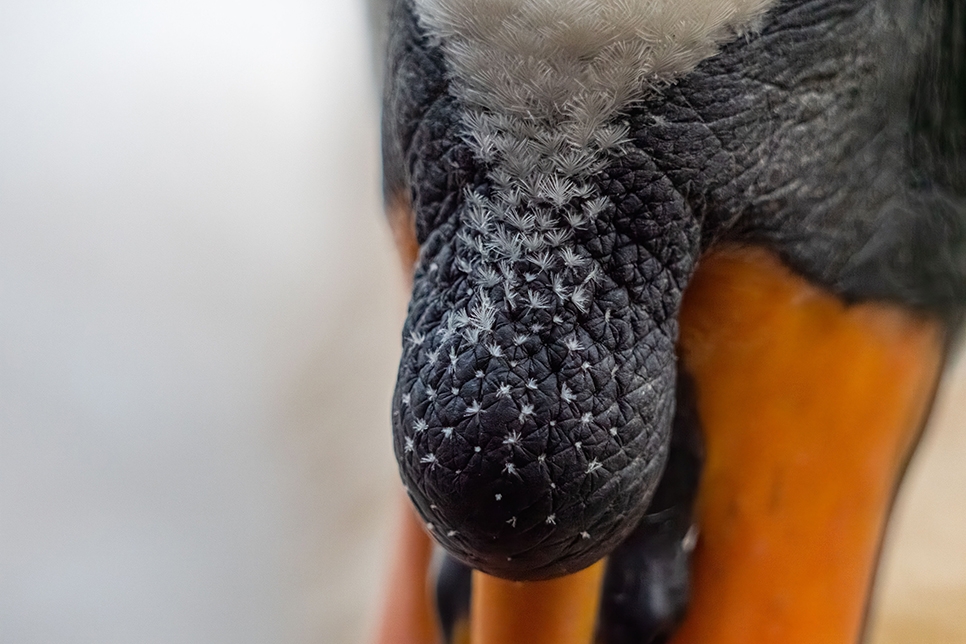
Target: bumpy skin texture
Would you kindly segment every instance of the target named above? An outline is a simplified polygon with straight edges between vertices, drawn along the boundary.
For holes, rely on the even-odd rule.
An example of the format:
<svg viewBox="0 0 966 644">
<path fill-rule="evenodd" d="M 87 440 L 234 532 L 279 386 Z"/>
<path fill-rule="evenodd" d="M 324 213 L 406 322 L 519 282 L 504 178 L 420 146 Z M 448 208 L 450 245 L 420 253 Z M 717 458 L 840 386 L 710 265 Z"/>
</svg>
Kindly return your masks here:
<svg viewBox="0 0 966 644">
<path fill-rule="evenodd" d="M 499 289 L 479 294 L 459 264 L 470 251 L 464 236 L 472 227 L 465 195 L 468 186 L 486 194 L 486 172 L 462 138 L 456 99 L 441 92 L 413 129 L 408 164 L 421 254 L 404 335 L 404 351 L 394 403 L 397 458 L 413 499 L 438 538 L 461 560 L 491 573 L 512 578 L 545 578 L 581 569 L 615 547 L 629 533 L 646 508 L 663 465 L 674 400 L 674 351 L 677 306 L 698 249 L 698 226 L 680 195 L 645 157 L 633 158 L 633 165 L 612 164 L 595 178 L 611 202 L 594 220 L 569 230 L 563 244 L 571 261 L 543 271 L 533 258 L 542 249 L 509 264 L 523 294 L 515 306 L 506 304 Z M 410 61 L 417 67 L 397 70 L 400 77 L 432 78 L 441 60 L 418 45 Z M 461 310 L 470 317 L 470 329 L 450 330 L 448 321 Z M 405 130 L 409 122 L 395 119 L 386 129 Z M 420 84 L 417 91 L 425 95 L 439 91 Z M 389 140 L 386 158 L 396 155 Z M 410 17 L 410 34 L 418 33 Z"/>
<path fill-rule="evenodd" d="M 589 177 L 594 191 L 570 204 L 539 206 L 561 221 L 597 198 L 603 206 L 574 226 L 536 225 L 540 238 L 520 255 L 505 240 L 482 249 L 494 229 L 474 213 L 474 201 L 498 193 L 490 169 L 466 139 L 465 108 L 453 94 L 442 50 L 423 33 L 409 5 L 401 0 L 391 8 L 383 133 L 386 197 L 410 196 L 421 246 L 393 407 L 394 444 L 404 484 L 435 537 L 457 558 L 486 572 L 513 579 L 542 579 L 578 570 L 612 551 L 634 528 L 645 511 L 664 466 L 674 405 L 676 318 L 682 293 L 702 251 L 719 242 L 766 244 L 798 271 L 850 300 L 882 298 L 957 318 L 966 300 L 966 206 L 962 181 L 947 169 L 962 166 L 959 143 L 928 123 L 959 118 L 952 90 L 937 98 L 922 98 L 946 53 L 941 35 L 951 20 L 962 20 L 951 0 L 787 0 L 768 12 L 759 32 L 732 42 L 674 85 L 658 90 L 617 118 L 629 129 L 628 141 Z M 477 258 L 500 252 L 500 262 Z"/>
<path fill-rule="evenodd" d="M 694 524 L 693 507 L 699 484 L 704 455 L 693 384 L 687 376 L 679 376 L 677 386 L 677 406 L 666 469 L 646 514 L 632 533 L 612 552 L 607 561 L 595 638 L 596 644 L 657 644 L 668 640 L 682 620 L 690 597 L 690 557 L 696 541 L 697 528 Z M 471 569 L 449 556 L 443 555 L 434 580 L 437 613 L 444 643 L 455 643 L 457 621 L 469 619 L 471 600 Z"/>
<path fill-rule="evenodd" d="M 678 377 L 676 410 L 667 466 L 646 514 L 633 532 L 608 558 L 595 641 L 599 644 L 658 644 L 669 640 L 683 619 L 690 599 L 690 563 L 698 532 L 694 516 L 694 502 L 697 496 L 704 456 L 704 452 L 694 384 L 686 374 Z"/>
</svg>

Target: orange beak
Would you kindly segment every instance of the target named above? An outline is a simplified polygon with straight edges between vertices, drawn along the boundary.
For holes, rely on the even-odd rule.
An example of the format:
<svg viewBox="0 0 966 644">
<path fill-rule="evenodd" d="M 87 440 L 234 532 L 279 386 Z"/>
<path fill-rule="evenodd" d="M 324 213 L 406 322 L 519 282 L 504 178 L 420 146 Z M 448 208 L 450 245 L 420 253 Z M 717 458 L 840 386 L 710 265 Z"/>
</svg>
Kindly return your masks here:
<svg viewBox="0 0 966 644">
<path fill-rule="evenodd" d="M 604 561 L 600 561 L 585 570 L 553 580 L 537 582 L 513 582 L 500 579 L 475 571 L 473 576 L 470 644 L 507 644 L 513 642 L 525 642 L 529 644 L 590 644 L 594 634 L 604 570 Z"/>
<path fill-rule="evenodd" d="M 812 643 L 844 644 L 859 641 L 880 545 L 895 492 L 921 431 L 936 388 L 945 348 L 944 327 L 939 321 L 884 302 L 849 305 L 794 275 L 771 255 L 761 250 L 733 249 L 707 256 L 689 287 L 682 309 L 680 346 L 684 365 L 695 379 L 707 453 L 697 513 L 702 535 L 694 559 L 692 600 L 685 623 L 674 640 L 675 644 Z"/>
</svg>

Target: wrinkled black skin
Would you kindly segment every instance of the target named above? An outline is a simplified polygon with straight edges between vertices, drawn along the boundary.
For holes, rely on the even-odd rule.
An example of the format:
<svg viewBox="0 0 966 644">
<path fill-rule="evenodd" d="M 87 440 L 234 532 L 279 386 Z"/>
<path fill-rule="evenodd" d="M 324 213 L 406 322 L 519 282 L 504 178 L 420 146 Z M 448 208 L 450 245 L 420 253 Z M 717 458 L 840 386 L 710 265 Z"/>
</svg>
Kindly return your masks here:
<svg viewBox="0 0 966 644">
<path fill-rule="evenodd" d="M 685 539 L 690 530 L 697 528 L 693 511 L 704 460 L 703 443 L 696 406 L 696 391 L 689 377 L 683 374 L 678 377 L 676 411 L 667 466 L 646 514 L 631 535 L 612 552 L 608 560 L 602 592 L 596 644 L 659 644 L 668 640 L 683 620 L 690 596 L 690 559 L 694 543 Z"/>
<path fill-rule="evenodd" d="M 597 180 L 614 204 L 592 224 L 574 232 L 574 246 L 602 271 L 588 312 L 561 306 L 521 319 L 519 312 L 500 309 L 492 336 L 504 347 L 511 347 L 514 335 L 537 321 L 545 330 L 495 361 L 482 343 L 461 351 L 454 369 L 448 367 L 445 351 L 436 365 L 429 365 L 424 348 L 405 347 L 394 400 L 394 427 L 397 457 L 410 496 L 438 539 L 457 559 L 489 573 L 513 579 L 542 579 L 573 572 L 593 563 L 626 537 L 643 514 L 663 468 L 673 413 L 677 311 L 683 287 L 698 253 L 699 230 L 683 199 L 645 156 L 638 155 L 606 169 Z M 486 192 L 486 172 L 460 137 L 459 104 L 442 86 L 428 81 L 444 71 L 442 57 L 419 38 L 418 27 L 403 7 L 410 36 L 398 36 L 404 45 L 389 76 L 401 79 L 430 103 L 417 121 L 389 116 L 411 114 L 412 105 L 395 103 L 406 95 L 388 89 L 385 155 L 389 167 L 401 148 L 408 149 L 406 164 L 421 251 L 404 338 L 420 332 L 433 342 L 445 313 L 474 304 L 455 263 L 459 255 L 454 241 L 460 229 L 464 190 L 469 185 Z M 415 417 L 428 419 L 428 430 L 418 436 L 414 451 L 406 452 L 403 433 Z M 592 473 L 577 443 L 595 450 L 605 467 Z M 515 400 L 532 400 L 536 412 L 527 422 L 518 421 Z M 578 358 L 568 354 L 563 341 L 574 336 L 590 355 Z M 558 403 L 562 383 L 579 396 L 573 405 Z M 478 399 L 486 409 L 482 419 L 466 416 L 467 408 Z M 514 447 L 503 442 L 509 432 L 520 432 L 523 441 Z M 512 386 L 512 396 L 500 398 L 495 390 L 504 381 Z M 531 373 L 540 387 L 531 393 L 523 386 Z M 419 459 L 429 452 L 440 460 L 430 468 Z M 513 474 L 504 470 L 511 458 L 522 464 Z M 444 427 L 456 427 L 451 440 L 441 434 Z M 411 131 L 410 146 L 394 147 Z M 433 403 L 426 392 L 430 386 L 440 393 Z M 594 414 L 589 426 L 580 421 L 584 413 Z M 411 404 L 402 402 L 404 393 L 412 393 Z M 535 458 L 545 452 L 546 464 Z"/>
<path fill-rule="evenodd" d="M 431 421 L 420 448 L 438 455 L 439 467 L 427 469 L 405 453 L 401 428 L 411 421 L 400 394 L 439 376 L 403 353 L 394 405 L 395 449 L 409 495 L 446 550 L 474 567 L 511 579 L 540 579 L 578 570 L 612 551 L 637 526 L 659 478 L 667 452 L 674 397 L 676 320 L 681 294 L 702 253 L 720 243 L 754 244 L 772 249 L 790 268 L 850 302 L 874 299 L 896 303 L 958 323 L 966 300 L 965 73 L 962 65 L 966 20 L 959 0 L 785 0 L 767 13 L 758 32 L 735 40 L 676 83 L 653 94 L 618 117 L 630 126 L 632 145 L 596 177 L 597 187 L 615 204 L 577 244 L 603 268 L 606 276 L 587 315 L 565 310 L 564 330 L 548 332 L 535 352 L 550 378 L 574 379 L 574 389 L 591 395 L 581 403 L 601 410 L 620 398 L 620 412 L 596 422 L 581 440 L 603 444 L 611 427 L 620 431 L 620 450 L 597 477 L 585 476 L 579 459 L 568 459 L 566 447 L 576 436 L 525 428 L 526 450 L 560 454 L 552 475 L 562 494 L 548 496 L 546 473 L 531 468 L 507 484 L 501 468 L 513 451 L 501 442 L 513 418 L 491 414 L 489 423 L 464 421 L 463 412 L 473 399 L 489 400 L 496 382 L 508 377 L 479 350 L 462 355 L 453 379 L 459 393 L 437 405 L 413 401 Z M 432 333 L 446 308 L 465 305 L 452 263 L 464 188 L 487 191 L 487 172 L 461 137 L 461 106 L 451 93 L 443 53 L 421 31 L 407 2 L 399 0 L 391 11 L 386 74 L 383 147 L 387 198 L 410 195 L 421 251 L 404 338 L 414 331 Z M 572 332 L 593 344 L 599 366 L 630 362 L 634 367 L 617 375 L 616 389 L 598 389 L 596 373 L 581 383 L 553 344 Z M 599 329 L 604 308 L 622 310 L 622 336 L 608 339 Z M 487 449 L 475 457 L 470 443 L 444 445 L 438 430 L 448 424 Z M 652 377 L 652 397 L 624 401 L 622 392 L 638 388 L 637 371 Z M 535 426 L 542 426 L 558 412 L 547 405 L 538 411 Z M 512 330 L 512 315 L 502 311 L 495 333 Z M 576 532 L 591 521 L 594 539 L 579 539 Z M 559 518 L 553 530 L 542 522 L 552 508 Z M 501 491 L 505 502 L 497 508 L 488 500 Z M 486 371 L 483 381 L 474 382 L 476 370 Z"/>
<path fill-rule="evenodd" d="M 627 539 L 610 554 L 606 565 L 595 643 L 600 644 L 659 644 L 668 640 L 684 617 L 690 595 L 690 556 L 693 543 L 687 543 L 686 536 L 694 527 L 693 505 L 697 494 L 704 457 L 703 445 L 697 412 L 694 385 L 686 375 L 680 375 L 677 384 L 677 405 L 667 465 L 647 512 Z M 455 626 L 461 620 L 468 620 L 471 600 L 471 568 L 444 554 L 434 581 L 437 615 L 444 641 L 449 644 L 455 641 Z"/>
</svg>

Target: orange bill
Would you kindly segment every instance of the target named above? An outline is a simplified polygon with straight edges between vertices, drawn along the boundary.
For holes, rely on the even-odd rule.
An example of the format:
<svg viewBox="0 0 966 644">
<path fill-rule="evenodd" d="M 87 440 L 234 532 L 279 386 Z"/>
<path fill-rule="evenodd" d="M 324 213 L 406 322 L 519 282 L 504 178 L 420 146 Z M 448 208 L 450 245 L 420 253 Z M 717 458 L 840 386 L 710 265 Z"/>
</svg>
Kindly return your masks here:
<svg viewBox="0 0 966 644">
<path fill-rule="evenodd" d="M 428 578 L 433 545 L 407 496 L 400 493 L 394 537 L 394 547 L 387 589 L 373 644 L 437 644 L 440 640 Z M 415 231 L 414 216 L 405 193 L 401 192 L 388 199 L 386 212 L 406 279 L 411 281 L 413 269 L 418 253 L 418 244 Z"/>
<path fill-rule="evenodd" d="M 392 232 L 394 241 L 401 263 L 404 275 L 411 280 L 414 267 L 419 251 L 419 245 L 417 239 L 415 225 L 415 218 L 408 195 L 404 190 L 391 196 L 387 200 L 385 208 L 386 216 Z"/>
<path fill-rule="evenodd" d="M 516 582 L 499 579 L 477 571 L 473 571 L 470 634 L 470 644 L 591 644 L 597 617 L 605 562 L 600 561 L 588 568 L 574 574 L 552 580 L 536 582 Z"/>
<path fill-rule="evenodd" d="M 732 249 L 705 257 L 686 294 L 681 317 L 681 349 L 683 364 L 695 381 L 707 453 L 697 512 L 702 536 L 695 554 L 692 604 L 674 644 L 815 644 L 853 644 L 859 640 L 882 536 L 894 494 L 925 419 L 941 367 L 944 338 L 941 322 L 884 303 L 848 305 L 791 273 L 772 256 L 762 250 Z"/>
<path fill-rule="evenodd" d="M 395 546 L 383 610 L 373 644 L 437 644 L 440 640 L 427 578 L 433 546 L 408 498 L 401 494 L 399 505 L 397 525 L 394 538 Z"/>
</svg>

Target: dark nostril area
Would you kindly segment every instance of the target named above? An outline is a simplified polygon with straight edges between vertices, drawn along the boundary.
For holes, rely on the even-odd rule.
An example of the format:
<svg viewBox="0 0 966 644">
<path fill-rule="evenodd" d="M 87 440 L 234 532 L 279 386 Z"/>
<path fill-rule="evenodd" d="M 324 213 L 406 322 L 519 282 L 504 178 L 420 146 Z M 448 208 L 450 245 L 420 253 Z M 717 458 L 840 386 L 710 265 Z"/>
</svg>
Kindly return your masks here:
<svg viewBox="0 0 966 644">
<path fill-rule="evenodd" d="M 672 333 L 658 325 L 645 308 L 629 301 L 626 290 L 587 259 L 579 271 L 567 271 L 563 262 L 548 261 L 548 267 L 519 267 L 516 272 L 524 276 L 511 299 L 503 285 L 483 289 L 463 276 L 445 248 L 424 259 L 416 277 L 394 403 L 395 449 L 405 485 L 433 535 L 456 557 L 491 574 L 514 579 L 540 579 L 576 571 L 607 554 L 632 529 L 643 512 L 663 466 L 673 404 L 674 359 Z M 582 299 L 572 297 L 578 285 L 586 289 Z"/>
</svg>

